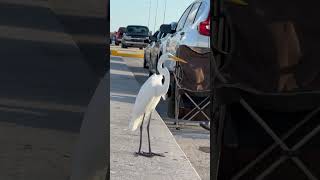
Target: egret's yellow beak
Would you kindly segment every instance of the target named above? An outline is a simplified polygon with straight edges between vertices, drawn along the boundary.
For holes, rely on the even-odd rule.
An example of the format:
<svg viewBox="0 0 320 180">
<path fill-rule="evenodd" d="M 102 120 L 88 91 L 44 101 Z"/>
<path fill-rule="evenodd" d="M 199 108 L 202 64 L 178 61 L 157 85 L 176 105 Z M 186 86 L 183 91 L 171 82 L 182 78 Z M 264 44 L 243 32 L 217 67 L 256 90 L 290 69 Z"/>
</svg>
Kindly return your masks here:
<svg viewBox="0 0 320 180">
<path fill-rule="evenodd" d="M 169 54 L 169 58 L 172 60 L 184 63 L 186 63 L 188 62 L 184 60 L 171 54 Z"/>
<path fill-rule="evenodd" d="M 242 0 L 229 0 L 226 2 L 230 1 L 229 2 L 239 5 L 248 5 L 248 3 Z"/>
</svg>

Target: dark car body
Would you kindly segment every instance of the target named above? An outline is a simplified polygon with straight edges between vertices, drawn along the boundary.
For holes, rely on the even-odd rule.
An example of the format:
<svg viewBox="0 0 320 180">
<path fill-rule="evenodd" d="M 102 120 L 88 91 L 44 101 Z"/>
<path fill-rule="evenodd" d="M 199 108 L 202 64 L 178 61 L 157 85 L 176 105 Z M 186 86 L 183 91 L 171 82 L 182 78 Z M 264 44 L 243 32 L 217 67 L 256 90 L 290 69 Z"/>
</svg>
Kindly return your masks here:
<svg viewBox="0 0 320 180">
<path fill-rule="evenodd" d="M 145 61 L 148 67 L 150 74 L 156 73 L 157 71 L 157 66 L 158 60 L 161 54 L 160 48 L 162 41 L 162 40 L 167 34 L 160 31 L 157 31 L 153 36 L 154 41 L 151 41 L 147 48 L 145 50 Z"/>
<path fill-rule="evenodd" d="M 124 27 L 120 27 L 117 32 L 115 38 L 115 44 L 118 45 L 121 43 L 123 36 L 124 32 L 125 34 L 126 28 Z"/>
<path fill-rule="evenodd" d="M 144 61 L 143 66 L 144 68 L 148 68 L 150 63 L 151 55 L 151 51 L 155 44 L 154 41 L 151 40 L 152 39 L 156 39 L 159 32 L 160 31 L 156 31 L 150 38 L 150 40 L 149 45 L 144 49 Z"/>
<path fill-rule="evenodd" d="M 144 62 L 144 68 L 148 68 L 151 75 L 152 74 L 157 72 L 157 64 L 160 57 L 163 53 L 165 53 L 166 46 L 166 42 L 172 33 L 173 32 L 166 33 L 162 31 L 161 32 L 161 27 L 164 25 L 161 25 L 160 30 L 156 32 L 150 39 L 152 39 L 152 40 L 145 50 L 144 55 L 145 55 Z M 177 24 L 176 22 L 173 22 L 169 24 L 171 29 L 174 30 Z M 167 66 L 168 61 L 164 63 L 164 66 Z"/>
<path fill-rule="evenodd" d="M 141 49 L 145 47 L 149 44 L 149 31 L 148 27 L 144 26 L 134 25 L 130 25 L 126 27 L 126 31 L 123 37 L 121 42 L 121 46 L 124 48 L 131 47 L 137 47 Z"/>
</svg>

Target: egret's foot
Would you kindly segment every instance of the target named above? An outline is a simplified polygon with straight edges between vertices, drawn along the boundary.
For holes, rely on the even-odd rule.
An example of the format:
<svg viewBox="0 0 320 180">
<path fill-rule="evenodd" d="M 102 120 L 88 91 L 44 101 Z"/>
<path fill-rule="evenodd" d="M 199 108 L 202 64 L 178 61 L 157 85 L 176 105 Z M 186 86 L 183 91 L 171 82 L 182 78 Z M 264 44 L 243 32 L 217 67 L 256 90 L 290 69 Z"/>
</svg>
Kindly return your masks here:
<svg viewBox="0 0 320 180">
<path fill-rule="evenodd" d="M 146 152 L 142 152 L 141 155 L 146 157 L 150 157 L 150 158 L 155 156 L 164 157 L 166 157 L 164 155 L 160 153 Z"/>
<path fill-rule="evenodd" d="M 144 152 L 135 152 L 135 156 L 144 156 Z"/>
</svg>

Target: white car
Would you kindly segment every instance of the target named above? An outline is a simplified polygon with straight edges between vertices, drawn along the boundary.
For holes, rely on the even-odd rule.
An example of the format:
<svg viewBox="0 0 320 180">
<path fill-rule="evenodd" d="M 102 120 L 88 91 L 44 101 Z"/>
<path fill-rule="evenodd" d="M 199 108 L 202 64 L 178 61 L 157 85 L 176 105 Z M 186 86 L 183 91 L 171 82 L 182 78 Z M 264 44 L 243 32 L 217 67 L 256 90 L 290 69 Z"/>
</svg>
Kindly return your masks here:
<svg viewBox="0 0 320 180">
<path fill-rule="evenodd" d="M 195 0 L 184 12 L 180 18 L 175 29 L 174 28 L 173 32 L 170 25 L 165 25 L 161 31 L 165 32 L 170 31 L 173 33 L 165 40 L 166 41 L 163 46 L 162 53 L 163 54 L 167 52 L 171 53 L 175 55 L 177 50 L 180 45 L 185 45 L 190 47 L 199 48 L 210 48 L 210 0 Z M 167 66 L 171 72 L 174 68 L 174 63 L 169 62 L 165 65 Z"/>
</svg>

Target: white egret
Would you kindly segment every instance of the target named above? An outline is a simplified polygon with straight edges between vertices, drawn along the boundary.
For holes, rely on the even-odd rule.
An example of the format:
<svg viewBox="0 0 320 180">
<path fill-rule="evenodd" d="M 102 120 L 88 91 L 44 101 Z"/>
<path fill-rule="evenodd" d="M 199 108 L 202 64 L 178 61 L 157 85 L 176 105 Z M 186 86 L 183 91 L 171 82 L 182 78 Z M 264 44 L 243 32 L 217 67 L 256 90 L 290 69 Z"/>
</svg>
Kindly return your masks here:
<svg viewBox="0 0 320 180">
<path fill-rule="evenodd" d="M 159 156 L 164 156 L 161 154 L 154 153 L 151 151 L 150 138 L 149 129 L 152 112 L 154 111 L 162 96 L 164 100 L 169 88 L 170 80 L 170 74 L 167 68 L 163 66 L 164 62 L 168 60 L 172 60 L 181 62 L 185 63 L 187 62 L 169 53 L 166 53 L 161 56 L 158 62 L 157 67 L 159 74 L 154 74 L 148 78 L 141 88 L 136 98 L 132 113 L 130 122 L 129 127 L 134 132 L 140 125 L 140 140 L 139 149 L 136 154 L 148 157 Z M 149 148 L 149 152 L 141 152 L 143 124 L 145 117 L 149 117 L 147 127 L 148 138 Z"/>
</svg>

